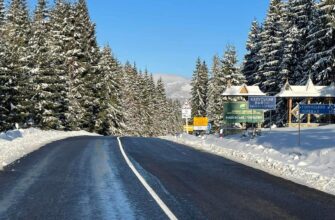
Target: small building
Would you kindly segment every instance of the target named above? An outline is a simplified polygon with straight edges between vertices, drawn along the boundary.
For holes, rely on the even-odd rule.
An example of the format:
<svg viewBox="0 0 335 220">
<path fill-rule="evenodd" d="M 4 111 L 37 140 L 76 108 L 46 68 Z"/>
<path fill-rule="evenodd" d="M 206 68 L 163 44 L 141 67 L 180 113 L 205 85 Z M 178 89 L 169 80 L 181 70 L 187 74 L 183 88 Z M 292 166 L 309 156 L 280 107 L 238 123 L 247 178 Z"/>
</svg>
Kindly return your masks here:
<svg viewBox="0 0 335 220">
<path fill-rule="evenodd" d="M 262 92 L 258 86 L 248 86 L 245 84 L 244 84 L 240 86 L 232 86 L 228 85 L 227 89 L 226 89 L 222 95 L 222 96 L 229 97 L 238 97 L 257 96 L 266 96 L 266 94 Z"/>
<path fill-rule="evenodd" d="M 312 104 L 312 99 L 317 99 L 324 98 L 325 102 L 331 104 L 335 96 L 335 84 L 333 83 L 329 86 L 320 86 L 314 85 L 310 77 L 305 85 L 301 86 L 296 86 L 290 85 L 288 81 L 284 85 L 281 90 L 276 96 L 282 98 L 287 98 L 288 114 L 288 126 L 291 127 L 295 124 L 291 122 L 293 117 L 298 118 L 298 106 L 293 106 L 294 99 L 298 99 L 303 102 L 307 104 Z M 311 115 L 307 115 L 307 125 L 313 126 L 311 123 Z"/>
</svg>

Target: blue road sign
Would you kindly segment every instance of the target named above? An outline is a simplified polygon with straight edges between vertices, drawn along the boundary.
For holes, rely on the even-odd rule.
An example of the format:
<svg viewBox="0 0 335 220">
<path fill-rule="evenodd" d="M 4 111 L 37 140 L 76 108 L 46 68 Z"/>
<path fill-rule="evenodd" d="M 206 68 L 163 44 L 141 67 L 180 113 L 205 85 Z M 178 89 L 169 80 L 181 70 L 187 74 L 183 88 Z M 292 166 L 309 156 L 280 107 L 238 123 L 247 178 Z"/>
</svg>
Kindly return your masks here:
<svg viewBox="0 0 335 220">
<path fill-rule="evenodd" d="M 271 110 L 275 110 L 276 108 L 276 97 L 272 96 L 249 96 L 248 99 L 249 105 L 249 109 L 256 109 Z"/>
<path fill-rule="evenodd" d="M 299 109 L 300 114 L 335 114 L 335 106 L 334 104 L 330 105 L 324 104 L 300 104 Z"/>
</svg>

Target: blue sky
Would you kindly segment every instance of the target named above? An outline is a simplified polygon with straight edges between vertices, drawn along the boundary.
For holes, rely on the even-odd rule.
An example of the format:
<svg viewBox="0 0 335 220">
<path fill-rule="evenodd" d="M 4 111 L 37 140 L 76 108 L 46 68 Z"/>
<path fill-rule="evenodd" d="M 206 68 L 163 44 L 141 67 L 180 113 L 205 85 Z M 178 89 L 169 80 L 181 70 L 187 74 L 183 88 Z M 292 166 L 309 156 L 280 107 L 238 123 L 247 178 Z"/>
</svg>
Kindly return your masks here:
<svg viewBox="0 0 335 220">
<path fill-rule="evenodd" d="M 190 77 L 194 69 L 195 61 L 198 56 L 210 63 L 214 54 L 222 55 L 223 51 L 227 44 L 232 44 L 236 46 L 241 61 L 245 52 L 245 44 L 252 20 L 256 18 L 260 21 L 264 20 L 270 0 L 88 0 L 89 9 L 92 20 L 96 23 L 98 40 L 100 45 L 109 43 L 118 59 L 122 62 L 128 60 L 136 63 L 140 69 L 148 68 L 149 72 L 158 73 L 175 74 Z M 28 0 L 30 7 L 34 6 L 36 0 Z"/>
</svg>

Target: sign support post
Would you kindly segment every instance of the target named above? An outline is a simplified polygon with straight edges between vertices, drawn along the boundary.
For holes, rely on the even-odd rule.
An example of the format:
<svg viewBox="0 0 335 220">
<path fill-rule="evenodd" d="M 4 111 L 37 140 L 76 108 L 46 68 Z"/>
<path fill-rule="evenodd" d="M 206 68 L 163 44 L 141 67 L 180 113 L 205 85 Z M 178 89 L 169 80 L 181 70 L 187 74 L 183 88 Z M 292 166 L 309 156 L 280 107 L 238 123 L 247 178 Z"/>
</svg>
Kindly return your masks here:
<svg viewBox="0 0 335 220">
<path fill-rule="evenodd" d="M 301 117 L 300 113 L 301 115 L 300 110 L 300 102 L 299 105 L 299 117 L 298 115 L 299 119 L 299 135 L 298 139 L 299 137 L 298 144 L 300 148 L 301 145 Z"/>
<path fill-rule="evenodd" d="M 188 123 L 188 118 L 184 119 L 186 120 L 186 133 L 189 134 Z"/>
<path fill-rule="evenodd" d="M 270 133 L 272 130 L 272 110 L 270 110 Z"/>
<path fill-rule="evenodd" d="M 253 131 L 253 137 L 255 135 L 255 131 L 254 122 L 254 111 L 252 108 L 252 131 L 253 129 L 252 133 Z"/>
<path fill-rule="evenodd" d="M 185 123 L 186 125 L 185 129 L 186 131 L 185 133 L 189 134 L 189 132 L 188 119 L 191 118 L 191 106 L 188 101 L 186 101 L 183 106 L 182 109 L 182 118 L 185 119 Z"/>
</svg>

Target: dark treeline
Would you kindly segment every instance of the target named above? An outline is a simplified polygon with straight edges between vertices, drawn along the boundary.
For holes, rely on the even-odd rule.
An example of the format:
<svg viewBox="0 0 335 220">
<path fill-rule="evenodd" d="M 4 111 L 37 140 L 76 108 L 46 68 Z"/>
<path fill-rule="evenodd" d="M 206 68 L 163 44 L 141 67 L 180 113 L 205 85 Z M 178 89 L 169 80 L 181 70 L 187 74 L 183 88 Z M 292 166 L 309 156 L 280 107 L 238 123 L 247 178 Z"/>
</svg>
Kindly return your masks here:
<svg viewBox="0 0 335 220">
<path fill-rule="evenodd" d="M 232 85 L 241 85 L 245 83 L 249 85 L 258 85 L 263 92 L 273 95 L 278 93 L 287 80 L 293 85 L 304 85 L 310 76 L 315 84 L 322 85 L 329 85 L 335 81 L 335 0 L 323 0 L 319 1 L 309 0 L 270 0 L 270 6 L 265 20 L 262 24 L 257 21 L 253 21 L 247 44 L 247 52 L 243 64 L 239 68 L 234 47 L 229 46 L 223 58 L 215 56 L 210 74 L 205 63 L 198 60 L 193 78 L 193 87 L 192 102 L 194 115 L 207 115 L 216 128 L 222 123 L 223 102 L 224 98 L 220 96 L 230 81 Z M 285 100 L 279 99 L 277 111 L 274 117 L 278 125 L 286 124 L 287 117 Z"/>
<path fill-rule="evenodd" d="M 53 6 L 49 7 L 45 0 L 39 0 L 34 12 L 30 15 L 25 0 L 11 0 L 7 9 L 4 5 L 4 0 L 0 0 L 0 130 L 4 131 L 18 126 L 22 128 L 33 127 L 44 129 L 71 130 L 85 130 L 107 135 L 131 135 L 154 136 L 177 132 L 181 129 L 180 106 L 178 102 L 167 99 L 162 79 L 155 83 L 152 76 L 148 71 L 141 72 L 135 66 L 128 63 L 122 65 L 112 53 L 109 47 L 99 48 L 96 38 L 95 24 L 91 22 L 85 0 L 79 0 L 73 3 L 63 0 L 56 0 Z"/>
</svg>

